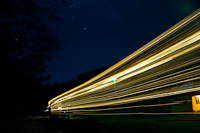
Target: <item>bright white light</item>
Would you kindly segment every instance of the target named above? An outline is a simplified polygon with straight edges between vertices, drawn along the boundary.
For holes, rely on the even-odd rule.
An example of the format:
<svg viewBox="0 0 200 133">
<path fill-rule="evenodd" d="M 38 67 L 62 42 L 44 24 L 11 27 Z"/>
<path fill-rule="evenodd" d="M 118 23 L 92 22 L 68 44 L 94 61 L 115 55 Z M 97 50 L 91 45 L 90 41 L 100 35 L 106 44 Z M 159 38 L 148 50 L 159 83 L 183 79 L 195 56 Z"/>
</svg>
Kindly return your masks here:
<svg viewBox="0 0 200 133">
<path fill-rule="evenodd" d="M 49 109 L 46 109 L 45 112 L 49 112 Z"/>
<path fill-rule="evenodd" d="M 112 80 L 112 81 L 116 81 L 117 79 L 117 77 L 113 77 Z"/>
<path fill-rule="evenodd" d="M 66 99 L 71 99 L 73 97 L 69 97 Z"/>
</svg>

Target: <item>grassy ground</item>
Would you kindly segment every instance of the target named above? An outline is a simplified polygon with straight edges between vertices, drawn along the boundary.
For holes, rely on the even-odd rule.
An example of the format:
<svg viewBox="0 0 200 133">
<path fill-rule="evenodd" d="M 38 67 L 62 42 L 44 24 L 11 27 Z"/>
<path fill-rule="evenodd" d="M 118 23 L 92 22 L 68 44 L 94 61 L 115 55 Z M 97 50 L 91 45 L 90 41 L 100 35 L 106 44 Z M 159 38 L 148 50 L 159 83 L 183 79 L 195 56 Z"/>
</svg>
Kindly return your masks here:
<svg viewBox="0 0 200 133">
<path fill-rule="evenodd" d="M 9 119 L 1 121 L 1 126 L 0 124 L 1 131 L 17 133 L 29 133 L 27 132 L 34 133 L 55 133 L 60 132 L 59 129 L 57 129 L 52 126 L 51 125 L 48 117 L 27 117 L 23 118 L 19 118 Z"/>
<path fill-rule="evenodd" d="M 80 132 L 94 133 L 138 133 L 138 131 L 142 132 L 161 133 L 189 133 L 187 132 L 194 133 L 199 133 L 200 131 L 199 125 L 200 127 L 199 115 L 186 115 L 182 116 L 176 115 L 171 115 L 167 116 L 146 116 L 130 117 L 130 119 L 127 117 L 121 117 L 117 119 L 119 121 L 116 121 L 115 117 L 108 117 L 108 116 L 104 118 L 101 116 L 105 123 L 99 123 L 101 119 L 72 119 L 52 117 L 51 119 L 47 116 L 36 116 L 20 118 L 14 118 L 5 120 L 1 119 L 0 130 L 4 132 L 21 133 L 82 133 Z M 137 131 L 132 130 L 138 130 Z"/>
<path fill-rule="evenodd" d="M 6 120 L 1 121 L 0 129 L 5 132 L 22 133 L 62 133 L 69 132 L 78 133 L 82 132 L 93 133 L 116 133 L 129 132 L 127 131 L 121 130 L 114 128 L 108 127 L 104 125 L 99 125 L 91 123 L 87 123 L 86 121 L 81 121 L 66 119 L 55 119 L 51 120 L 50 118 L 46 116 L 42 116 L 38 117 L 39 116 L 36 116 L 32 117 L 18 118 Z"/>
</svg>

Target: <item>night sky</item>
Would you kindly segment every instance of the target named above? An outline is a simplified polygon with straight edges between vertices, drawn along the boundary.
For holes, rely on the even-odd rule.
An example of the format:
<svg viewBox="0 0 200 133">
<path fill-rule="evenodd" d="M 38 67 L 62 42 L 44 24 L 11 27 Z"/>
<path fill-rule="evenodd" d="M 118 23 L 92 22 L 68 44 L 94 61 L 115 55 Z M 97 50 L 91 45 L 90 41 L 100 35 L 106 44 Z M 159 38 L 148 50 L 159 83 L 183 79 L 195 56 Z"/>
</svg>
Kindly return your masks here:
<svg viewBox="0 0 200 133">
<path fill-rule="evenodd" d="M 80 74 L 97 69 L 102 67 L 111 65 L 121 60 L 144 45 L 175 24 L 199 8 L 200 4 L 199 0 L 67 0 L 67 4 L 64 8 L 63 21 L 52 25 L 52 30 L 61 42 L 61 49 L 59 53 L 59 57 L 53 60 L 48 66 L 47 72 L 52 76 L 51 82 L 57 81 L 58 82 L 64 82 L 75 78 Z"/>
</svg>

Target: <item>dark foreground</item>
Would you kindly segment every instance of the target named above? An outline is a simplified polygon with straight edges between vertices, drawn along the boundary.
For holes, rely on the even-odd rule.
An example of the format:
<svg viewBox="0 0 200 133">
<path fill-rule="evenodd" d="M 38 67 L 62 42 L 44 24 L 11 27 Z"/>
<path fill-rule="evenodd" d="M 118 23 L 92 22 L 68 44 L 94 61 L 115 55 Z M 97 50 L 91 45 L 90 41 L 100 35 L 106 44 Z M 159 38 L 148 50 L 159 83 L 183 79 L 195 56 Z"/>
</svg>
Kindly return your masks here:
<svg viewBox="0 0 200 133">
<path fill-rule="evenodd" d="M 63 119 L 62 118 L 58 119 L 53 119 L 53 120 L 46 116 L 33 116 L 35 117 L 18 118 L 6 120 L 1 120 L 0 131 L 18 133 L 63 133 L 69 132 L 78 133 L 82 132 L 93 133 L 119 133 L 130 132 L 128 131 L 122 130 L 114 128 L 109 127 L 104 125 L 98 125 L 93 123 L 89 123 L 83 120 L 79 120 Z M 132 133 L 134 133 L 133 130 Z"/>
</svg>

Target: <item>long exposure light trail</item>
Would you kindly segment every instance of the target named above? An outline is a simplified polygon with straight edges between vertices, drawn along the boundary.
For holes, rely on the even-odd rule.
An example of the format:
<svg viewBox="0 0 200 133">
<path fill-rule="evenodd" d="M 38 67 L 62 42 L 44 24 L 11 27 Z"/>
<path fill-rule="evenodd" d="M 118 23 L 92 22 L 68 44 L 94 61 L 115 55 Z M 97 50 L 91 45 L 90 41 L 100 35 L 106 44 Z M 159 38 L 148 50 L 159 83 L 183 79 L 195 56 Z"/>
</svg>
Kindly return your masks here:
<svg viewBox="0 0 200 133">
<path fill-rule="evenodd" d="M 176 80 L 180 80 L 180 78 L 179 77 L 186 78 L 187 75 L 190 74 L 189 76 L 192 74 L 193 77 L 194 75 L 198 75 L 198 73 L 197 73 L 199 70 L 195 70 L 190 72 L 185 72 L 191 69 L 196 69 L 196 68 L 200 68 L 200 66 L 198 66 L 185 70 L 176 73 L 174 73 L 170 75 L 171 76 L 175 75 L 175 74 L 182 73 L 184 74 L 177 75 L 173 77 Z M 169 80 L 169 83 L 171 78 L 166 78 L 166 77 L 168 77 L 168 75 L 166 77 L 161 77 L 161 78 L 155 79 L 153 81 L 151 81 L 151 83 L 148 84 L 146 82 L 138 85 L 131 86 L 130 88 L 137 88 L 137 86 L 141 87 L 141 86 L 144 87 L 145 86 L 145 84 L 149 86 L 149 85 L 151 85 L 151 84 L 155 84 L 156 80 L 158 80 L 158 82 L 161 82 L 161 85 L 163 81 L 165 81 L 165 80 Z M 122 91 L 121 90 L 118 90 L 116 91 L 117 93 L 122 92 L 127 94 L 131 93 L 129 91 L 132 91 L 132 89 L 126 88 L 126 90 Z M 112 93 L 107 93 L 107 95 L 113 95 L 114 93 L 112 94 Z M 161 80 L 162 78 L 165 78 L 164 80 L 161 82 Z M 195 74 L 193 74 L 194 72 L 197 72 Z M 157 85 L 156 86 L 158 86 L 158 83 L 156 83 Z M 124 91 L 127 91 L 127 92 L 124 92 Z M 183 73 L 184 71 L 185 73 Z M 99 96 L 101 96 L 100 94 Z M 150 81 L 147 81 L 150 82 Z M 190 73 L 192 73 L 190 74 Z M 93 97 L 95 97 L 93 96 Z M 144 84 L 144 85 L 143 84 Z"/>
<path fill-rule="evenodd" d="M 72 110 L 77 112 L 80 111 L 89 112 L 93 112 L 96 111 L 94 112 L 101 111 L 114 110 L 118 110 L 132 108 L 137 108 L 144 107 L 142 108 L 146 107 L 150 107 L 163 106 L 176 105 L 181 104 L 187 102 L 184 100 L 180 101 L 176 101 L 172 103 L 157 104 L 149 105 L 142 105 L 132 106 L 118 107 L 112 108 L 98 109 L 83 110 Z M 71 112 L 73 111 L 69 111 L 67 112 Z M 64 111 L 59 111 L 62 112 Z"/>
<path fill-rule="evenodd" d="M 49 105 L 56 99 L 74 91 L 75 91 L 84 86 L 91 83 L 92 82 L 101 77 L 105 75 L 111 71 L 112 71 L 116 68 L 122 65 L 128 61 L 142 53 L 143 51 L 147 50 L 151 47 L 152 47 L 158 43 L 159 42 L 163 40 L 175 32 L 179 29 L 183 28 L 184 27 L 188 24 L 192 22 L 190 21 L 193 21 L 198 18 L 200 14 L 199 10 L 198 10 L 192 14 L 175 25 L 168 30 L 166 31 L 162 34 L 151 41 L 147 44 L 124 59 L 112 66 L 108 69 L 102 73 L 98 75 L 90 80 L 77 87 L 76 86 L 73 90 L 72 88 L 71 90 L 64 93 L 52 99 L 48 102 Z"/>
<path fill-rule="evenodd" d="M 119 92 L 115 93 L 114 92 L 108 93 L 110 94 L 106 96 L 106 94 L 103 98 L 101 95 L 99 97 L 95 96 L 97 97 L 92 97 L 92 99 L 90 97 L 90 99 L 88 98 L 84 99 L 84 101 L 82 100 L 76 102 L 81 103 L 86 102 L 90 103 L 91 100 L 93 100 L 95 103 L 95 101 L 99 101 L 101 100 L 103 101 L 113 99 L 119 98 L 132 95 L 137 94 L 144 92 L 147 92 L 148 91 L 157 89 L 173 85 L 182 83 L 191 81 L 197 78 L 192 79 L 194 78 L 192 78 L 188 80 L 183 80 L 182 82 L 182 80 L 178 82 L 166 84 L 165 82 L 166 85 L 162 85 L 162 82 L 160 86 L 157 85 L 156 86 L 151 86 L 151 89 L 145 89 L 144 90 L 145 86 L 140 86 L 137 90 L 133 90 L 131 89 L 127 91 L 123 92 L 122 91 L 119 95 Z M 198 72 L 196 75 L 198 76 Z M 174 78 L 177 79 L 177 77 Z M 157 86 L 158 86 L 159 87 L 155 87 Z M 193 73 L 192 71 L 191 73 Z M 188 76 L 187 78 L 189 78 Z M 178 80 L 180 80 L 179 78 Z M 99 100 L 96 100 L 97 99 Z"/>
<path fill-rule="evenodd" d="M 141 105 L 128 105 L 135 103 L 148 100 L 152 100 L 158 98 L 173 96 L 193 92 L 200 91 L 200 19 L 200 10 L 198 10 L 184 19 L 148 43 L 138 50 L 121 61 L 112 66 L 100 74 L 88 81 L 52 99 L 47 103 L 53 112 L 63 112 L 67 113 L 80 112 L 104 111 L 120 109 L 132 109 L 136 107 L 141 107 Z M 161 103 L 154 105 L 142 105 L 142 107 L 151 107 L 180 104 L 184 101 L 181 102 Z"/>
</svg>

